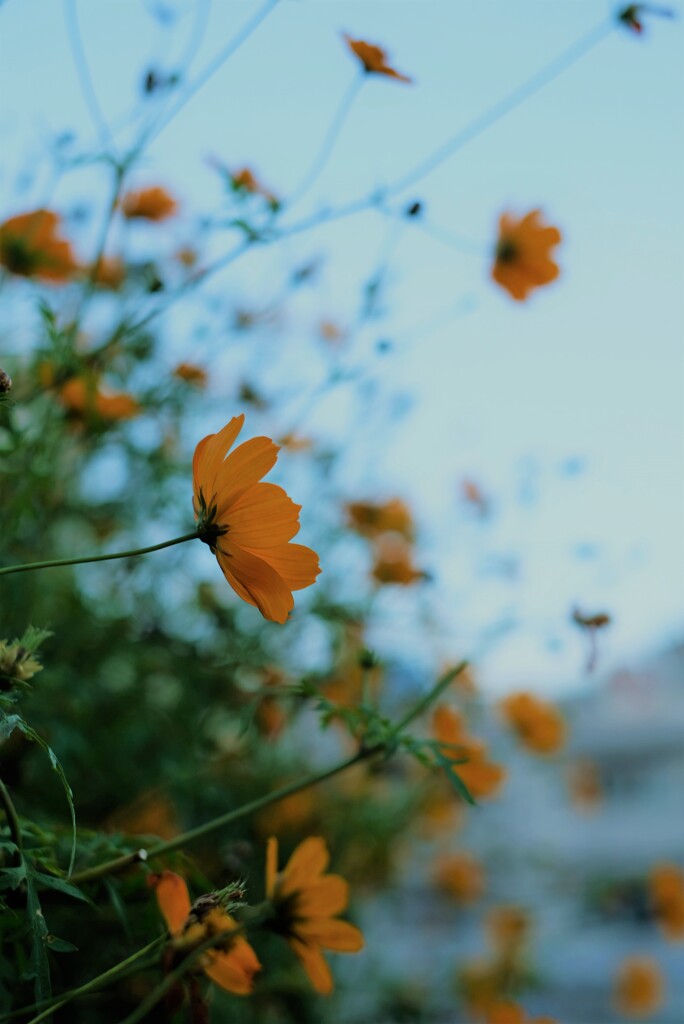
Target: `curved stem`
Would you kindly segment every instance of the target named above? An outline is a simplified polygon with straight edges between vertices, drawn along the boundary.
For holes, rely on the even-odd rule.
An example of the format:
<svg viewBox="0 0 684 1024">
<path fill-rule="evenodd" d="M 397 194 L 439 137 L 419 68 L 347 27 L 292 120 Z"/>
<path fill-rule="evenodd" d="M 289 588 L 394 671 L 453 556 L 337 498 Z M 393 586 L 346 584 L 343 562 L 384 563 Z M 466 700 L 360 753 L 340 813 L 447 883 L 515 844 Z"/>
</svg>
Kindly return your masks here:
<svg viewBox="0 0 684 1024">
<path fill-rule="evenodd" d="M 283 209 L 289 209 L 308 191 L 318 178 L 324 169 L 334 149 L 337 140 L 358 95 L 367 77 L 367 73 L 363 69 L 360 74 L 355 76 L 345 93 L 326 133 L 321 147 L 310 168 L 300 183 L 293 191 L 283 204 Z"/>
<path fill-rule="evenodd" d="M 198 538 L 198 534 L 196 530 L 190 533 L 156 544 L 141 548 L 101 555 L 52 560 L 17 565 L 0 568 L 0 576 L 33 570 L 104 561 L 138 556 L 166 548 Z"/>
<path fill-rule="evenodd" d="M 132 853 L 75 873 L 71 877 L 71 883 L 77 885 L 119 872 L 142 860 L 146 861 L 183 847 L 192 842 L 269 805 L 326 780 L 367 759 L 384 749 L 383 743 L 363 749 L 351 757 L 319 772 L 312 773 L 297 781 L 282 787 L 177 836 L 172 839 L 162 842 L 146 851 L 137 850 Z"/>
</svg>

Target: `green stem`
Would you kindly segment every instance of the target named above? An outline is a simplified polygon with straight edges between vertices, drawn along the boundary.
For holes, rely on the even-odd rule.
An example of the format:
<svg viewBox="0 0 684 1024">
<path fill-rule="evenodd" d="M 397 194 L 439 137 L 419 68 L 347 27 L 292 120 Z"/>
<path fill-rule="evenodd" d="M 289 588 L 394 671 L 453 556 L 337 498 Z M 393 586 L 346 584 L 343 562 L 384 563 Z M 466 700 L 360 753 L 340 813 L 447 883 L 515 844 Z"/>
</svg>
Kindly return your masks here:
<svg viewBox="0 0 684 1024">
<path fill-rule="evenodd" d="M 114 980 L 138 960 L 167 940 L 165 935 L 156 939 L 127 958 L 83 985 L 50 1002 L 41 1012 L 30 1020 L 26 1024 L 37 1024 L 50 1016 L 53 1012 L 80 996 L 92 992 Z M 11 1015 L 4 1015 L 0 1021 L 9 1020 Z"/>
<path fill-rule="evenodd" d="M 101 555 L 52 560 L 23 564 L 0 568 L 0 575 L 7 575 L 15 573 L 47 568 L 59 567 L 77 564 L 83 564 L 138 556 L 166 548 L 198 538 L 198 534 L 196 530 L 190 533 L 153 545 L 141 548 Z"/>
<path fill-rule="evenodd" d="M 468 665 L 468 661 L 464 660 L 455 667 L 444 674 L 436 683 L 414 706 L 400 721 L 394 728 L 393 733 L 397 735 L 404 731 L 406 727 L 423 713 L 429 706 L 435 702 L 454 680 Z"/>
<path fill-rule="evenodd" d="M 71 883 L 77 885 L 120 872 L 140 861 L 150 860 L 178 849 L 250 814 L 324 781 L 369 758 L 383 749 L 383 743 L 365 749 L 325 770 L 307 775 L 302 779 L 282 787 L 164 842 L 158 844 L 148 850 L 137 850 L 131 853 L 77 872 L 71 876 Z"/>
<path fill-rule="evenodd" d="M 6 814 L 8 825 L 12 839 L 17 847 L 18 853 L 18 859 L 20 863 L 23 856 L 23 842 L 21 828 L 18 816 L 10 794 L 1 778 L 0 781 L 0 802 Z"/>
</svg>

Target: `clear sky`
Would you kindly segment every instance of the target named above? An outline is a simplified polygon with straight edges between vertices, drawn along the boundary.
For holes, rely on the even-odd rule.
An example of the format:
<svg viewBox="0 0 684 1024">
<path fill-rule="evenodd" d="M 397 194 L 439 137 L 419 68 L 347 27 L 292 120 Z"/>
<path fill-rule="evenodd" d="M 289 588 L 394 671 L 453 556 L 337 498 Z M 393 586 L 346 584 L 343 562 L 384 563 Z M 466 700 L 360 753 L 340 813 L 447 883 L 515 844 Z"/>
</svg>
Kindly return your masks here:
<svg viewBox="0 0 684 1024">
<path fill-rule="evenodd" d="M 393 249 L 386 297 L 391 314 L 356 343 L 371 352 L 378 335 L 395 341 L 393 350 L 377 364 L 383 389 L 411 398 L 409 412 L 366 435 L 362 423 L 350 434 L 346 476 L 350 492 L 371 489 L 403 494 L 415 504 L 425 539 L 425 562 L 438 575 L 432 600 L 448 638 L 445 653 L 466 650 L 486 620 L 512 617 L 525 627 L 482 659 L 489 685 L 569 686 L 578 679 L 582 646 L 567 622 L 571 606 L 612 611 L 616 622 L 605 642 L 606 667 L 637 657 L 680 635 L 684 605 L 684 261 L 682 184 L 684 177 L 682 21 L 646 17 L 643 36 L 618 29 L 561 76 L 397 198 L 422 200 L 429 223 L 473 241 L 475 252 L 463 252 L 417 228 L 407 228 Z M 190 205 L 209 209 L 216 185 L 204 159 L 213 153 L 232 166 L 250 164 L 276 193 L 289 194 L 313 159 L 335 110 L 357 71 L 340 37 L 342 31 L 387 47 L 396 67 L 416 79 L 413 87 L 377 78 L 366 81 L 322 176 L 301 204 L 300 214 L 368 192 L 396 178 L 611 14 L 611 7 L 595 0 L 472 3 L 455 0 L 283 0 L 238 52 L 213 76 L 153 143 L 139 171 L 138 181 L 164 181 Z M 92 166 L 52 192 L 40 158 L 47 137 L 69 129 L 84 141 L 98 136 L 74 66 L 64 14 L 74 7 L 51 0 L 8 0 L 0 6 L 1 217 L 49 198 L 58 207 L 106 195 L 105 173 Z M 75 8 L 105 121 L 117 127 L 139 106 L 143 68 L 173 69 L 208 18 L 191 66 L 191 78 L 205 67 L 260 4 L 225 0 L 208 4 L 176 0 L 79 0 Z M 562 279 L 519 307 L 489 282 L 487 257 L 500 211 L 539 208 L 563 230 Z M 372 211 L 292 240 L 286 250 L 290 261 L 326 252 L 325 293 L 329 315 L 348 321 L 387 238 L 388 222 Z M 492 494 L 497 512 L 486 527 L 472 521 L 458 505 L 458 480 L 473 476 Z M 322 403 L 307 425 L 333 437 L 350 429 L 334 403 Z M 257 300 L 266 285 L 244 265 L 227 271 L 223 281 Z M 521 557 L 517 575 L 482 575 L 494 555 Z M 26 172 L 26 191 L 18 197 L 15 183 Z M 169 326 L 170 344 L 183 347 Z"/>
</svg>

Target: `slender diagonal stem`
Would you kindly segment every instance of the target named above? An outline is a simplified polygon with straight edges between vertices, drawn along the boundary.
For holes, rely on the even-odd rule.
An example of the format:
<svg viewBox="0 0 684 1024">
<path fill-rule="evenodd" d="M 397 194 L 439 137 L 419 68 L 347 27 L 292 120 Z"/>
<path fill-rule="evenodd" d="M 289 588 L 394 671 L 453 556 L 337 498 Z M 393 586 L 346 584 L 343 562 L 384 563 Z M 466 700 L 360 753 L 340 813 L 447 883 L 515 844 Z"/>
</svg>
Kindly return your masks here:
<svg viewBox="0 0 684 1024">
<path fill-rule="evenodd" d="M 106 554 L 86 557 L 77 557 L 28 563 L 0 568 L 0 575 L 4 575 L 41 569 L 127 558 L 142 555 L 183 543 L 198 538 L 197 530 L 192 532 L 154 545 L 141 548 Z"/>
<path fill-rule="evenodd" d="M 403 191 L 428 175 L 446 160 L 542 89 L 589 52 L 612 33 L 616 23 L 611 19 L 591 29 L 540 70 L 461 129 L 433 153 L 385 190 L 387 195 L 393 195 Z"/>
<path fill-rule="evenodd" d="M 113 147 L 114 143 L 109 126 L 101 108 L 94 85 L 78 20 L 77 0 L 64 0 L 64 9 L 65 21 L 75 67 L 80 84 L 83 97 L 100 138 L 100 145 Z"/>
<path fill-rule="evenodd" d="M 399 734 L 435 702 L 459 674 L 465 670 L 469 663 L 464 660 L 455 667 L 446 672 L 435 684 L 396 725 L 393 730 L 395 735 Z"/>
<path fill-rule="evenodd" d="M 21 862 L 23 855 L 23 842 L 21 828 L 18 816 L 10 794 L 2 779 L 0 779 L 0 804 L 4 810 L 12 839 L 17 848 L 19 862 Z"/>
<path fill-rule="evenodd" d="M 340 104 L 331 122 L 322 144 L 311 166 L 299 184 L 285 201 L 282 207 L 289 209 L 306 194 L 322 173 L 330 158 L 342 129 L 367 77 L 364 70 L 355 76 L 343 96 Z"/>
</svg>

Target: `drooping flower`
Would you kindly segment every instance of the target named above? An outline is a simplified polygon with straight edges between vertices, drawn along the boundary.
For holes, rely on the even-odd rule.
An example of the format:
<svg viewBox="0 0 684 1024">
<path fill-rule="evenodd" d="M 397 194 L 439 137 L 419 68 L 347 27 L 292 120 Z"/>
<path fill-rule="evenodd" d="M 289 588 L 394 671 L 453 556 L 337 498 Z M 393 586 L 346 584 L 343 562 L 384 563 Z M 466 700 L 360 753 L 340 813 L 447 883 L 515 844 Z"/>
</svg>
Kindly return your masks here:
<svg viewBox="0 0 684 1024">
<path fill-rule="evenodd" d="M 398 72 L 387 63 L 387 52 L 380 47 L 361 40 L 354 39 L 343 32 L 343 37 L 349 48 L 361 62 L 366 72 L 370 74 L 380 74 L 407 83 L 412 83 L 412 79 L 405 75 Z"/>
<path fill-rule="evenodd" d="M 550 283 L 559 276 L 559 268 L 550 255 L 551 250 L 561 242 L 561 232 L 555 227 L 543 225 L 540 220 L 541 211 L 535 210 L 518 220 L 509 214 L 502 214 L 499 224 L 499 234 L 492 271 L 492 279 L 504 288 L 517 301 L 524 301 L 532 290 Z"/>
<path fill-rule="evenodd" d="M 160 186 L 155 186 L 126 193 L 121 202 L 121 208 L 124 216 L 128 219 L 143 219 L 158 222 L 169 218 L 177 212 L 178 206 L 177 201 L 167 190 Z"/>
<path fill-rule="evenodd" d="M 171 871 L 164 870 L 160 874 L 149 876 L 148 883 L 155 888 L 158 905 L 171 935 L 174 946 L 180 949 L 189 950 L 214 936 L 225 936 L 215 949 L 206 950 L 199 961 L 199 966 L 205 975 L 221 988 L 236 995 L 250 995 L 253 989 L 254 977 L 261 969 L 261 965 L 252 947 L 241 934 L 231 935 L 236 929 L 236 923 L 224 909 L 219 894 L 208 894 L 191 903 L 187 885 L 183 878 Z"/>
<path fill-rule="evenodd" d="M 359 952 L 364 946 L 363 935 L 357 927 L 336 917 L 347 907 L 349 896 L 347 883 L 341 876 L 325 873 L 330 858 L 324 840 L 318 837 L 309 837 L 298 846 L 281 872 L 277 871 L 278 849 L 277 839 L 270 837 L 267 846 L 266 875 L 266 896 L 272 902 L 275 912 L 274 930 L 285 937 L 302 964 L 314 987 L 320 994 L 327 995 L 332 992 L 334 985 L 330 970 L 323 954 L 323 949 L 339 952 Z"/>
<path fill-rule="evenodd" d="M 70 243 L 59 235 L 60 216 L 47 208 L 33 211 L 15 216 L 0 224 L 0 264 L 11 273 L 22 276 L 33 277 L 55 284 L 69 281 L 80 268 L 75 257 Z"/>
<path fill-rule="evenodd" d="M 655 866 L 650 873 L 649 884 L 651 899 L 656 918 L 665 937 L 674 941 L 684 941 L 684 871 L 677 865 L 673 863 L 662 863 Z"/>
<path fill-rule="evenodd" d="M 194 507 L 200 537 L 211 547 L 228 582 L 240 598 L 257 607 L 266 619 L 284 624 L 294 605 L 292 591 L 305 588 L 314 583 L 320 569 L 316 553 L 307 547 L 290 543 L 299 530 L 299 507 L 279 486 L 259 481 L 275 464 L 279 449 L 269 437 L 254 437 L 230 451 L 244 424 L 244 414 L 233 418 L 219 433 L 207 435 L 197 446 L 193 457 Z"/>
<path fill-rule="evenodd" d="M 468 735 L 461 715 L 445 705 L 438 705 L 433 714 L 433 733 L 439 743 L 444 744 L 443 753 L 446 758 L 465 762 L 452 765 L 451 770 L 461 778 L 468 790 L 475 799 L 494 797 L 505 780 L 506 772 L 502 766 L 488 760 L 486 743 L 472 738 Z"/>
<path fill-rule="evenodd" d="M 206 387 L 208 380 L 207 372 L 201 367 L 195 364 L 188 362 L 182 362 L 173 369 L 173 375 L 179 379 L 198 388 L 203 389 Z"/>
<path fill-rule="evenodd" d="M 480 861 L 471 854 L 466 852 L 460 852 L 441 857 L 436 863 L 434 869 L 434 879 L 437 886 L 460 904 L 468 904 L 476 901 L 482 896 L 485 886 L 485 877 L 483 867 Z"/>
<path fill-rule="evenodd" d="M 60 402 L 72 416 L 82 419 L 99 419 L 106 422 L 124 421 L 135 417 L 141 413 L 140 404 L 131 396 L 125 393 L 103 389 L 95 377 L 78 376 L 70 378 L 58 390 L 57 394 Z"/>
<path fill-rule="evenodd" d="M 532 752 L 545 755 L 555 753 L 563 747 L 566 739 L 566 723 L 559 710 L 553 704 L 526 692 L 520 692 L 509 695 L 500 702 L 500 708 L 505 720 L 525 747 Z"/>
<path fill-rule="evenodd" d="M 409 540 L 413 534 L 413 520 L 408 506 L 400 498 L 393 498 L 383 502 L 358 501 L 347 503 L 346 508 L 348 524 L 354 531 L 366 537 L 373 538 L 378 537 L 381 533 L 392 532 L 401 534 Z"/>
<path fill-rule="evenodd" d="M 621 965 L 616 978 L 614 996 L 616 1006 L 620 1013 L 635 1018 L 651 1016 L 661 1006 L 664 996 L 664 982 L 661 970 L 652 958 L 644 956 L 633 956 L 625 959 Z"/>
</svg>

